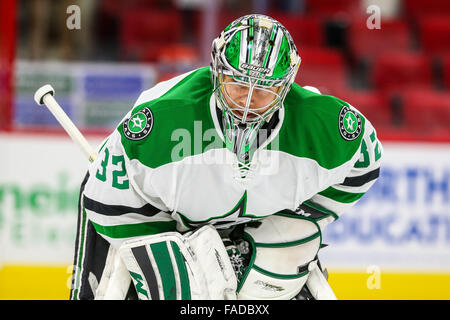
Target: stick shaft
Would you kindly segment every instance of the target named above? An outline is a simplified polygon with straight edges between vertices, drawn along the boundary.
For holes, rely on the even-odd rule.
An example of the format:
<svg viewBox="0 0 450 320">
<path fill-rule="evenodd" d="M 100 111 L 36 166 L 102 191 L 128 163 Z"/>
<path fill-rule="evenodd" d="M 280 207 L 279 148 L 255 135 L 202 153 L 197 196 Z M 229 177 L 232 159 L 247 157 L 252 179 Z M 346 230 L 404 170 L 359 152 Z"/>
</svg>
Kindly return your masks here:
<svg viewBox="0 0 450 320">
<path fill-rule="evenodd" d="M 43 102 L 61 125 L 76 144 L 78 144 L 88 157 L 90 162 L 93 162 L 97 156 L 96 152 L 93 149 L 85 138 L 67 115 L 63 110 L 58 103 L 51 94 L 46 94 L 43 98 Z"/>
</svg>

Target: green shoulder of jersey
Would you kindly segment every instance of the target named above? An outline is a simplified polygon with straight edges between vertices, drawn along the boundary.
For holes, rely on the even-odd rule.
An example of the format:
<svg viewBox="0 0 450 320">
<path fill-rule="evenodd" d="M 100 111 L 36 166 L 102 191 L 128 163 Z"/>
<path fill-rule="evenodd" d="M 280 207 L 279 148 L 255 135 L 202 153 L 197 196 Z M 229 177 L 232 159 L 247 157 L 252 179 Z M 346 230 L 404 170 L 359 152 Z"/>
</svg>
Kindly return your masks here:
<svg viewBox="0 0 450 320">
<path fill-rule="evenodd" d="M 191 73 L 179 81 L 174 83 L 166 92 L 156 98 L 136 106 L 131 112 L 131 116 L 123 121 L 117 129 L 121 135 L 121 141 L 125 151 L 130 159 L 137 159 L 146 166 L 153 168 L 190 156 L 204 152 L 207 148 L 220 148 L 224 146 L 219 136 L 211 135 L 215 131 L 214 124 L 209 111 L 210 97 L 213 89 L 210 77 L 209 67 L 205 67 Z"/>
<path fill-rule="evenodd" d="M 305 89 L 294 82 L 284 102 L 285 113 L 284 121 L 279 134 L 278 149 L 294 156 L 308 158 L 317 161 L 320 166 L 329 169 L 335 168 L 352 159 L 360 146 L 364 131 L 365 119 L 358 111 L 345 102 L 333 96 L 318 94 Z M 272 142 L 267 149 L 274 148 Z"/>
<path fill-rule="evenodd" d="M 162 95 L 134 107 L 130 116 L 121 123 L 117 129 L 121 135 L 121 141 L 129 160 L 136 159 L 146 166 L 154 168 L 216 148 L 226 148 L 216 131 L 210 110 L 210 100 L 213 88 L 211 84 L 209 67 L 204 67 L 193 72 L 174 84 Z M 266 146 L 267 149 L 283 151 L 297 157 L 309 158 L 318 162 L 320 166 L 329 169 L 334 168 L 350 160 L 360 146 L 364 128 L 365 119 L 345 102 L 335 97 L 317 94 L 307 90 L 294 83 L 284 102 L 285 112 L 284 120 L 277 138 Z"/>
</svg>

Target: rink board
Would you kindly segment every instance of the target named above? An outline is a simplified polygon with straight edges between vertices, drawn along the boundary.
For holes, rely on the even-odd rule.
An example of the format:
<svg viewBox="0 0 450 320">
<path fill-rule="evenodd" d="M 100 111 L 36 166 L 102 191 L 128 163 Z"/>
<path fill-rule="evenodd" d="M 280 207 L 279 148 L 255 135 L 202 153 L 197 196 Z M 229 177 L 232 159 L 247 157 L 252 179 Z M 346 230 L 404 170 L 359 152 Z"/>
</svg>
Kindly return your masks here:
<svg viewBox="0 0 450 320">
<path fill-rule="evenodd" d="M 380 274 L 379 285 L 369 277 L 372 275 L 365 272 L 354 272 L 334 270 L 329 270 L 329 282 L 338 299 L 347 300 L 413 300 L 417 299 L 424 300 L 450 300 L 450 273 L 434 273 L 384 272 Z M 27 300 L 67 300 L 70 294 L 71 272 L 71 266 L 21 266 L 11 265 L 3 267 L 0 271 L 0 299 Z"/>
<path fill-rule="evenodd" d="M 320 259 L 330 272 L 330 283 L 340 299 L 450 299 L 450 162 L 450 144 L 386 143 L 380 179 L 353 209 L 328 227 L 324 233 L 324 240 L 329 246 L 320 251 Z M 0 144 L 6 156 L 0 158 L 0 262 L 0 299 L 68 299 L 75 238 L 78 190 L 86 170 L 87 162 L 79 148 L 63 135 L 0 134 Z M 87 137 L 93 146 L 101 144 L 102 137 Z"/>
</svg>

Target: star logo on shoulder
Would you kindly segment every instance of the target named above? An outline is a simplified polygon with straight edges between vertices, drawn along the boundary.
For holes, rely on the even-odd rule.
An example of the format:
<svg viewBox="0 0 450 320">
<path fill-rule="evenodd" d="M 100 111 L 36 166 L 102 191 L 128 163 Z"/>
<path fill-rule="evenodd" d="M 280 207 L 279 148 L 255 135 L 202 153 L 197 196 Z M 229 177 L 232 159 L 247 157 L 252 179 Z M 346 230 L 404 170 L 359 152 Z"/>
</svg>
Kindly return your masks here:
<svg viewBox="0 0 450 320">
<path fill-rule="evenodd" d="M 135 114 L 128 119 L 123 122 L 123 132 L 126 138 L 133 140 L 140 140 L 146 137 L 151 131 L 153 127 L 153 115 L 151 111 L 148 107 L 146 107 Z"/>
<path fill-rule="evenodd" d="M 134 127 L 138 127 L 141 131 L 143 129 L 142 125 L 145 121 L 145 119 L 142 119 L 140 116 L 144 115 L 142 114 L 137 114 L 133 119 L 132 117 L 131 121 Z"/>
<path fill-rule="evenodd" d="M 354 131 L 354 125 L 356 122 L 355 115 L 349 112 L 345 115 L 344 121 L 345 119 L 346 123 L 346 130 L 350 132 Z"/>
<path fill-rule="evenodd" d="M 339 130 L 341 135 L 344 139 L 349 141 L 354 140 L 359 136 L 362 130 L 362 120 L 360 115 L 355 111 L 348 106 L 343 106 L 339 113 Z"/>
</svg>

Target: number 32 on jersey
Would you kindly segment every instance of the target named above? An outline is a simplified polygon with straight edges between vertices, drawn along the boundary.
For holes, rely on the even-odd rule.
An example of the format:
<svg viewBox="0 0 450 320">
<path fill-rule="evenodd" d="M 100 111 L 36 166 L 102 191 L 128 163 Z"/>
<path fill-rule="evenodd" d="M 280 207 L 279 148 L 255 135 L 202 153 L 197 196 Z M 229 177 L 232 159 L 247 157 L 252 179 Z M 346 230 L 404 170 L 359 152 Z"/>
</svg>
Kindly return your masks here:
<svg viewBox="0 0 450 320">
<path fill-rule="evenodd" d="M 110 156 L 110 152 L 109 152 L 108 148 L 105 148 L 104 153 L 104 157 L 101 163 L 101 167 L 97 170 L 96 174 L 96 178 L 104 182 L 108 182 L 107 175 L 107 171 L 109 160 L 114 167 L 112 171 L 112 175 L 111 179 L 112 187 L 123 190 L 129 189 L 129 181 L 130 180 L 126 179 L 127 173 L 126 174 L 124 155 L 114 155 Z"/>
</svg>

